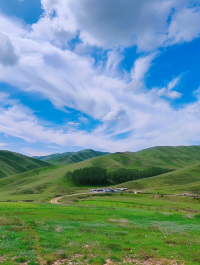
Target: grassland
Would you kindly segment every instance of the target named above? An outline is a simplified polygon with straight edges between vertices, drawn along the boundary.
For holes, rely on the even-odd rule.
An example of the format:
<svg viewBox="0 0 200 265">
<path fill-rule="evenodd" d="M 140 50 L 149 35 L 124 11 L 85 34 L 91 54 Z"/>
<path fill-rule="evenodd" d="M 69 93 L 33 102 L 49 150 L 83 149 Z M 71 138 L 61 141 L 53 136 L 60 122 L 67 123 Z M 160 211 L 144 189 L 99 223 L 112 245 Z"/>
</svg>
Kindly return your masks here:
<svg viewBox="0 0 200 265">
<path fill-rule="evenodd" d="M 120 168 L 129 168 L 143 170 L 154 166 L 175 169 L 175 171 L 155 177 L 134 181 L 119 185 L 119 187 L 125 186 L 132 190 L 155 193 L 169 193 L 176 194 L 185 193 L 200 194 L 200 168 L 199 157 L 200 147 L 193 146 L 191 147 L 161 147 L 153 148 L 134 153 L 120 153 L 110 154 L 94 158 L 88 159 L 84 161 L 68 165 L 53 165 L 35 170 L 23 172 L 23 173 L 7 177 L 0 179 L 0 201 L 15 200 L 25 200 L 46 201 L 58 195 L 63 195 L 76 192 L 88 191 L 90 187 L 76 187 L 64 180 L 64 176 L 67 171 L 73 171 L 76 169 L 93 166 L 99 166 L 108 168 L 110 170 L 114 170 Z M 36 161 L 43 162 L 43 161 L 36 160 Z"/>
<path fill-rule="evenodd" d="M 169 194 L 169 193 L 176 194 L 186 193 L 195 194 L 200 194 L 200 163 L 184 168 L 168 173 L 146 179 L 144 179 L 128 182 L 124 185 L 130 189 L 136 190 L 140 190 L 144 192 L 158 193 L 162 193 Z M 116 187 L 121 187 L 125 184 L 121 184 Z"/>
<path fill-rule="evenodd" d="M 13 175 L 25 172 L 32 170 L 36 170 L 40 168 L 49 166 L 50 164 L 46 162 L 45 162 L 35 159 L 16 153 L 7 151 L 1 151 L 0 149 L 0 178 L 2 178 Z"/>
<path fill-rule="evenodd" d="M 67 165 L 50 165 L 0 179 L 0 201 L 8 201 L 0 203 L 0 263 L 7 265 L 15 265 L 21 263 L 25 265 L 32 265 L 89 264 L 97 265 L 106 264 L 114 264 L 175 265 L 200 264 L 199 246 L 200 242 L 200 199 L 195 198 L 164 195 L 168 193 L 173 194 L 187 193 L 200 194 L 200 147 L 158 147 L 149 149 L 136 153 L 122 153 L 110 154 Z M 117 187 L 128 187 L 131 191 L 136 190 L 146 194 L 136 194 L 132 193 L 126 194 L 76 194 L 72 196 L 66 196 L 61 199 L 61 204 L 55 205 L 49 203 L 50 199 L 63 195 L 88 192 L 90 187 L 75 187 L 64 178 L 65 172 L 90 166 L 101 166 L 112 170 L 120 168 L 126 168 L 143 170 L 154 166 L 175 169 L 175 171 L 155 177 L 124 183 Z M 31 203 L 9 202 L 10 201 L 33 200 L 36 202 Z"/>
<path fill-rule="evenodd" d="M 147 149 L 134 153 L 129 152 L 121 153 L 110 154 L 91 160 L 91 165 L 104 167 L 112 169 L 120 168 L 137 169 L 141 170 L 153 167 L 160 167 L 173 169 L 177 169 L 186 167 L 198 163 L 200 158 L 200 146 L 191 146 L 187 147 L 183 146 L 177 147 L 156 147 Z"/>
<path fill-rule="evenodd" d="M 98 265 L 111 262 L 115 264 L 169 264 L 173 265 L 178 264 L 199 264 L 200 260 L 200 253 L 199 249 L 200 237 L 200 232 L 199 228 L 200 220 L 200 207 L 199 200 L 188 198 L 177 197 L 145 195 L 124 194 L 124 195 L 101 196 L 77 195 L 73 200 L 66 197 L 62 202 L 67 204 L 54 205 L 46 203 L 0 203 L 0 258 L 4 265 L 13 265 L 19 263 L 26 262 L 31 265 L 42 264 L 89 264 Z"/>
</svg>

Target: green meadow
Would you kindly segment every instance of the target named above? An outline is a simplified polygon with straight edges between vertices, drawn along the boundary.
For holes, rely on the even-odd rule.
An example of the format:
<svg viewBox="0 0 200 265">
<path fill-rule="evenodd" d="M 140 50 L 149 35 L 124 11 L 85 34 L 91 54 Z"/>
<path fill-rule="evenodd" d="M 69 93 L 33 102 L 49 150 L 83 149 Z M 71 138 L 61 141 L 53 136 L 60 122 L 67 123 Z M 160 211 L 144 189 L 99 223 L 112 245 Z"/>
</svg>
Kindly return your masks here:
<svg viewBox="0 0 200 265">
<path fill-rule="evenodd" d="M 190 147 L 160 147 L 152 148 L 135 153 L 126 152 L 122 153 L 108 154 L 87 159 L 87 156 L 78 157 L 84 161 L 65 165 L 58 164 L 54 165 L 43 161 L 25 157 L 15 153 L 2 151 L 0 163 L 2 171 L 6 172 L 0 179 L 0 263 L 7 265 L 15 265 L 19 264 L 30 265 L 91 264 L 95 265 L 108 264 L 132 264 L 157 265 L 200 264 L 200 201 L 199 197 L 200 191 L 200 146 L 194 146 Z M 129 188 L 130 193 L 114 194 L 92 194 L 88 191 L 95 186 L 76 186 L 65 177 L 67 171 L 72 171 L 87 167 L 101 167 L 113 172 L 119 169 L 136 169 L 140 171 L 147 170 L 153 167 L 165 168 L 173 171 L 161 175 L 128 182 L 117 185 L 110 183 L 109 186 Z M 62 196 L 58 204 L 51 204 L 49 200 Z M 20 201 L 32 200 L 34 202 L 20 202 Z"/>
<path fill-rule="evenodd" d="M 32 265 L 37 264 L 103 264 L 107 263 L 120 264 L 151 264 L 200 264 L 200 252 L 199 248 L 200 240 L 200 200 L 186 197 L 154 195 L 132 194 L 114 195 L 106 194 L 98 196 L 87 194 L 85 195 L 77 195 L 69 197 L 65 197 L 61 200 L 62 204 L 38 203 L 0 203 L 0 258 L 4 265 L 24 263 Z"/>
</svg>

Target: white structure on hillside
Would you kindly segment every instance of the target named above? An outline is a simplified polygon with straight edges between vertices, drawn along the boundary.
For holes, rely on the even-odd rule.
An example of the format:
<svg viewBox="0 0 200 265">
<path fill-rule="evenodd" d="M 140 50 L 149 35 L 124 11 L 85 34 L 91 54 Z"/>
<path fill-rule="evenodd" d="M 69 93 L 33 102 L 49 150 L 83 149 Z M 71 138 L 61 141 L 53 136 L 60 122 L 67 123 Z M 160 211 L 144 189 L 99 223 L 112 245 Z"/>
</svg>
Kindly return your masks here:
<svg viewBox="0 0 200 265">
<path fill-rule="evenodd" d="M 124 191 L 128 192 L 129 190 L 126 188 L 119 188 L 115 189 L 111 188 L 103 188 L 99 189 L 90 189 L 90 192 L 93 193 L 107 193 L 105 192 L 114 193 L 122 193 L 120 192 Z"/>
</svg>

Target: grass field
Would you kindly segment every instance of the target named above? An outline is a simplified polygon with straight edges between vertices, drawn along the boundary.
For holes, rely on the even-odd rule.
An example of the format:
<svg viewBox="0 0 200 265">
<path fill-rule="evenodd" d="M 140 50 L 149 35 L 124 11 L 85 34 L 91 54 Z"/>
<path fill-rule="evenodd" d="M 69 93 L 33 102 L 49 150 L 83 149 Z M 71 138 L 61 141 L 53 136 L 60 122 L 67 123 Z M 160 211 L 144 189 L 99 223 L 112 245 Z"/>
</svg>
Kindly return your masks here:
<svg viewBox="0 0 200 265">
<path fill-rule="evenodd" d="M 199 200 L 190 198 L 170 196 L 152 195 L 143 195 L 126 194 L 106 196 L 78 195 L 73 198 L 63 198 L 62 202 L 67 204 L 54 205 L 46 203 L 0 203 L 0 259 L 5 265 L 9 265 L 27 262 L 31 265 L 38 264 L 92 264 L 97 265 L 112 262 L 116 264 L 199 264 L 200 262 L 200 253 L 199 249 L 200 237 L 200 207 Z"/>
<path fill-rule="evenodd" d="M 76 264 L 122 264 L 167 265 L 200 264 L 200 258 L 200 200 L 195 198 L 164 195 L 187 193 L 200 194 L 200 147 L 159 147 L 149 149 L 136 153 L 121 153 L 111 154 L 68 165 L 50 165 L 31 170 L 15 175 L 8 176 L 0 179 L 0 201 L 6 201 L 0 203 L 0 263 L 7 265 L 15 265 L 21 263 L 25 265 Z M 64 178 L 65 172 L 91 166 L 100 166 L 113 170 L 119 168 L 133 168 L 143 170 L 154 166 L 175 169 L 175 171 L 155 177 L 120 184 L 118 187 L 123 187 L 149 194 L 142 194 L 126 193 L 122 195 L 118 194 L 77 194 L 63 197 L 60 205 L 49 204 L 50 199 L 64 195 L 88 192 L 91 187 L 75 187 Z M 22 200 L 35 200 L 31 203 L 9 202 Z M 23 161 L 23 167 L 28 168 L 28 161 Z"/>
</svg>

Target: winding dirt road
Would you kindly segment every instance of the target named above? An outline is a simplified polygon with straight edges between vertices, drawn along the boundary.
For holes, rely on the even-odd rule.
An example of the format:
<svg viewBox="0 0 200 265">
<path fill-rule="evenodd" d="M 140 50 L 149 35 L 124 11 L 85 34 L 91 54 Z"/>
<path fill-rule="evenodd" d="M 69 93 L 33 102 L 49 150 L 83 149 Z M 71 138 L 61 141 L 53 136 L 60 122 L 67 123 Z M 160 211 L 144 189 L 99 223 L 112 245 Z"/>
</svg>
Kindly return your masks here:
<svg viewBox="0 0 200 265">
<path fill-rule="evenodd" d="M 73 196 L 80 195 L 90 194 L 90 192 L 86 192 L 88 193 L 78 193 L 67 195 L 66 195 L 52 199 L 50 202 L 50 203 L 57 204 L 62 204 L 58 202 L 59 200 L 65 197 L 69 197 Z"/>
</svg>

